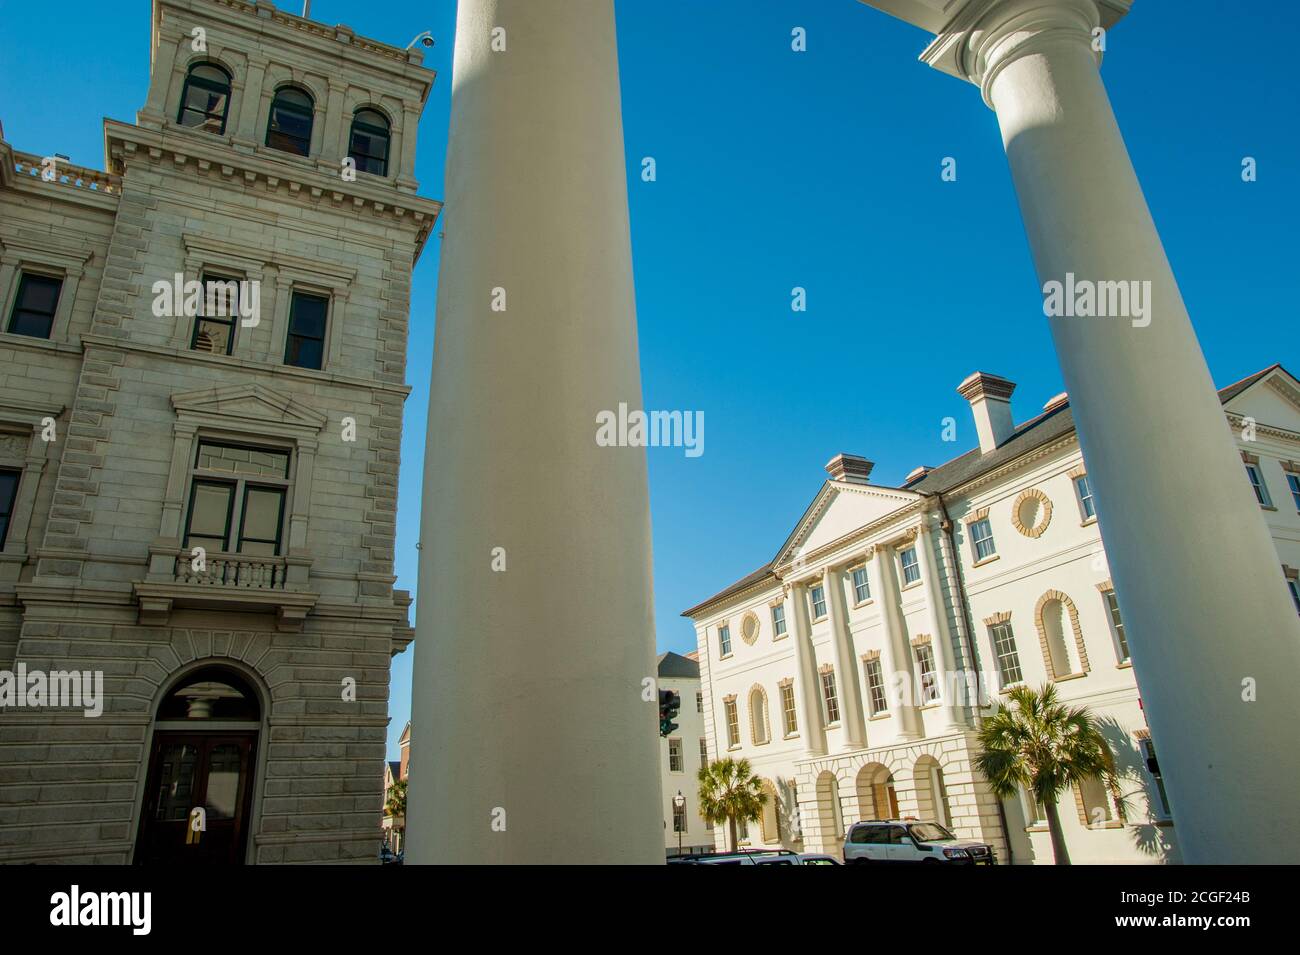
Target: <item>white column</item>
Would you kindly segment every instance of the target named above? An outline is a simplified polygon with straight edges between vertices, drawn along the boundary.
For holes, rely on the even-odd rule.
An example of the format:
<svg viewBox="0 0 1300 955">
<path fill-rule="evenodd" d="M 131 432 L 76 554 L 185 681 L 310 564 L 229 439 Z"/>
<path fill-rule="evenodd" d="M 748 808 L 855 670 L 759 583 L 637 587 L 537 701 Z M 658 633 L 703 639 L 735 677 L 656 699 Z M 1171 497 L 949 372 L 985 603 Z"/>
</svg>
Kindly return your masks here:
<svg viewBox="0 0 1300 955">
<path fill-rule="evenodd" d="M 1284 587 L 1279 559 L 1246 480 L 1202 353 L 1102 84 L 1090 37 L 1099 20 L 1094 0 L 1002 0 L 964 30 L 939 37 L 926 56 L 932 62 L 957 49 L 948 66 L 980 85 L 999 122 L 1040 282 L 1077 280 L 1150 282 L 1145 319 L 1060 317 L 1049 320 L 1099 511 L 1099 522 L 1184 859 L 1190 863 L 1300 862 L 1300 818 L 1288 811 L 1300 786 L 1300 750 L 1290 736 L 1300 721 L 1300 698 L 1292 685 L 1300 669 L 1300 625 Z"/>
<path fill-rule="evenodd" d="M 801 724 L 800 731 L 805 743 L 805 749 L 808 755 L 823 755 L 828 751 L 821 702 L 821 690 L 813 648 L 811 644 L 806 585 L 797 581 L 789 586 L 789 614 L 790 637 L 794 644 L 796 665 L 795 690 Z"/>
<path fill-rule="evenodd" d="M 931 634 L 931 643 L 940 686 L 944 731 L 958 732 L 966 727 L 963 712 L 958 703 L 956 685 L 965 683 L 964 673 L 958 673 L 953 663 L 954 657 L 950 631 L 947 625 L 947 614 L 939 582 L 938 563 L 934 557 L 931 536 L 931 521 L 929 515 L 922 515 L 916 543 L 919 566 L 926 593 L 927 619 Z"/>
<path fill-rule="evenodd" d="M 531 0 L 460 0 L 457 20 L 446 188 L 446 224 L 437 301 L 438 340 L 432 373 L 423 492 L 408 839 L 411 860 L 420 863 L 663 863 L 664 851 L 656 703 L 642 683 L 655 678 L 650 536 L 645 449 L 596 445 L 597 415 L 641 402 L 614 14 L 611 0 L 537 4 Z M 507 51 L 493 53 L 491 31 L 503 28 Z"/>
<path fill-rule="evenodd" d="M 824 570 L 823 581 L 827 602 L 837 667 L 845 750 L 863 749 L 866 745 L 866 731 L 859 677 L 859 665 L 852 648 L 844 596 L 844 573 L 840 570 L 828 567 Z"/>
<path fill-rule="evenodd" d="M 910 652 L 904 635 L 897 578 L 894 572 L 892 551 L 887 545 L 877 545 L 874 551 L 875 576 L 879 587 L 877 598 L 880 604 L 883 635 L 881 651 L 888 699 L 899 741 L 919 739 L 923 734 L 920 716 L 915 704 L 914 680 Z M 899 680 L 905 680 L 906 685 L 900 695 Z"/>
</svg>

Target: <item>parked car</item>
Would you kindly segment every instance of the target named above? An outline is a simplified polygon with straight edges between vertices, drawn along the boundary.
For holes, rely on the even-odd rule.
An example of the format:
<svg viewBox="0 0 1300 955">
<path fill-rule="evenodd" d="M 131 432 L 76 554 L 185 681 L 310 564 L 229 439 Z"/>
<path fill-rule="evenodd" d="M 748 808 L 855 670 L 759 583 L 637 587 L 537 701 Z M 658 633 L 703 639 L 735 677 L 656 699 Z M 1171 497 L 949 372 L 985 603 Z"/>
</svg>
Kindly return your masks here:
<svg viewBox="0 0 1300 955">
<path fill-rule="evenodd" d="M 740 850 L 732 852 L 687 855 L 670 857 L 667 861 L 671 864 L 724 865 L 798 865 L 803 864 L 798 854 L 786 849 L 772 850 Z"/>
<path fill-rule="evenodd" d="M 843 852 L 846 865 L 880 862 L 915 863 L 943 863 L 961 865 L 996 864 L 996 856 L 991 846 L 977 840 L 959 840 L 946 828 L 938 823 L 909 820 L 885 820 L 854 823 L 846 833 Z"/>
<path fill-rule="evenodd" d="M 819 853 L 800 853 L 799 857 L 801 865 L 831 865 L 836 866 L 841 865 L 840 861 L 831 855 Z"/>
</svg>

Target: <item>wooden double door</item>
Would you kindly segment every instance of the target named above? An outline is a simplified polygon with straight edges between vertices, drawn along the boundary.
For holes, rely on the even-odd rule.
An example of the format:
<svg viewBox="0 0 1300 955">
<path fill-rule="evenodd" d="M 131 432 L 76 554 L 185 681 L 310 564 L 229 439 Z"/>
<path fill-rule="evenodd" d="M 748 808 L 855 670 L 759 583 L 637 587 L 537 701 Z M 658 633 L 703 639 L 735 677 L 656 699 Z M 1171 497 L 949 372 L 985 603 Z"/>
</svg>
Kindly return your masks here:
<svg viewBox="0 0 1300 955">
<path fill-rule="evenodd" d="M 135 858 L 137 864 L 185 865 L 232 865 L 244 862 L 251 810 L 257 738 L 257 731 L 158 731 L 154 735 Z"/>
</svg>

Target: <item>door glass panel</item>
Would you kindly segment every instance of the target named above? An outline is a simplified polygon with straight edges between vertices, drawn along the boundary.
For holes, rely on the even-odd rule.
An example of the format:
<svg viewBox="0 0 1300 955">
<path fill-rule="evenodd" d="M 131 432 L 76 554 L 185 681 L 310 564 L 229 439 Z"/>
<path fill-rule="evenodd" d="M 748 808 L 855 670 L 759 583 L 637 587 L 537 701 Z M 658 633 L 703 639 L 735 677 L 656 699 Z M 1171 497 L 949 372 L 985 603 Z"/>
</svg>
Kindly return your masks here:
<svg viewBox="0 0 1300 955">
<path fill-rule="evenodd" d="M 189 743 L 177 743 L 164 746 L 161 752 L 162 767 L 159 778 L 159 786 L 154 803 L 154 818 L 159 821 L 186 821 L 192 806 L 191 800 L 198 752 L 194 745 Z"/>
<path fill-rule="evenodd" d="M 214 746 L 209 755 L 206 803 L 208 819 L 232 819 L 236 815 L 241 765 L 241 747 L 233 742 Z"/>
<path fill-rule="evenodd" d="M 239 549 L 241 553 L 268 556 L 278 553 L 278 541 L 284 492 L 278 489 L 249 488 L 246 496 Z"/>
</svg>

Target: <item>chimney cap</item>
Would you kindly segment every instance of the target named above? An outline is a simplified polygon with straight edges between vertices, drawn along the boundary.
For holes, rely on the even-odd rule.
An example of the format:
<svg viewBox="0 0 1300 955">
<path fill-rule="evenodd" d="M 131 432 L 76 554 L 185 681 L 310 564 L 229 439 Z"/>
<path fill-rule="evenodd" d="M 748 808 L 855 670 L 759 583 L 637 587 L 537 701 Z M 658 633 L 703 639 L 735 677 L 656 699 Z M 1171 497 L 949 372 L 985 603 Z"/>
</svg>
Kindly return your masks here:
<svg viewBox="0 0 1300 955">
<path fill-rule="evenodd" d="M 905 484 L 911 483 L 935 469 L 931 466 L 921 465 L 909 472 L 904 481 Z"/>
<path fill-rule="evenodd" d="M 1002 377 L 977 371 L 966 378 L 958 386 L 956 391 L 969 401 L 985 398 L 1008 401 L 1016 387 L 1015 383 Z"/>
<path fill-rule="evenodd" d="M 839 453 L 824 466 L 832 480 L 852 482 L 866 484 L 875 464 L 862 456 L 845 453 Z"/>
<path fill-rule="evenodd" d="M 1043 405 L 1043 412 L 1049 412 L 1058 408 L 1064 405 L 1068 402 L 1068 392 L 1063 391 L 1050 399 Z"/>
</svg>

